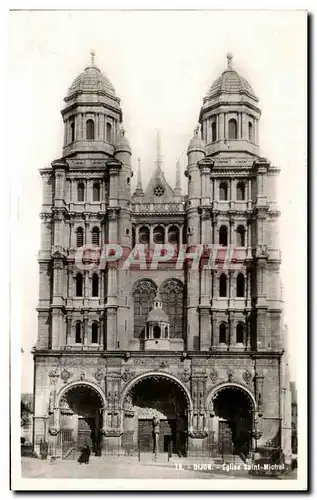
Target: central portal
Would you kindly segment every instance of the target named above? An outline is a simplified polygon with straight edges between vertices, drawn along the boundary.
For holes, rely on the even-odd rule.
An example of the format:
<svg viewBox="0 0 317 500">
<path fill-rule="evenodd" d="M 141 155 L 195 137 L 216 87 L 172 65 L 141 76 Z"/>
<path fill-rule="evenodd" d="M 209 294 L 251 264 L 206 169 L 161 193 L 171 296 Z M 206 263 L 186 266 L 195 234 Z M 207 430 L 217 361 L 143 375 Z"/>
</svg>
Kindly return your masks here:
<svg viewBox="0 0 317 500">
<path fill-rule="evenodd" d="M 163 376 L 152 376 L 139 380 L 130 390 L 125 399 L 124 407 L 125 409 L 125 429 L 133 435 L 133 441 L 137 444 L 141 452 L 161 453 L 170 451 L 183 457 L 186 453 L 187 429 L 187 415 L 188 409 L 187 398 L 181 387 L 175 381 Z"/>
</svg>

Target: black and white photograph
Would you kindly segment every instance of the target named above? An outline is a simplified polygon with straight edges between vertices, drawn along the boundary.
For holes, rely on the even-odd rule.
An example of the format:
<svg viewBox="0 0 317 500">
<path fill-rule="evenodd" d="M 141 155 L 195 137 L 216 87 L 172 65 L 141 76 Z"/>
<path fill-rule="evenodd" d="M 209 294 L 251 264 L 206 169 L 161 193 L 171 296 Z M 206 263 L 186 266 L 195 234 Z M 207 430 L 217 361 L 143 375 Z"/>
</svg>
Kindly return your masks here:
<svg viewBox="0 0 317 500">
<path fill-rule="evenodd" d="M 9 17 L 9 142 L 14 158 L 11 168 L 11 285 L 11 466 L 12 490 L 147 490 L 303 490 L 307 489 L 307 320 L 306 316 L 307 138 L 307 12 L 303 10 L 42 10 L 11 10 Z"/>
</svg>

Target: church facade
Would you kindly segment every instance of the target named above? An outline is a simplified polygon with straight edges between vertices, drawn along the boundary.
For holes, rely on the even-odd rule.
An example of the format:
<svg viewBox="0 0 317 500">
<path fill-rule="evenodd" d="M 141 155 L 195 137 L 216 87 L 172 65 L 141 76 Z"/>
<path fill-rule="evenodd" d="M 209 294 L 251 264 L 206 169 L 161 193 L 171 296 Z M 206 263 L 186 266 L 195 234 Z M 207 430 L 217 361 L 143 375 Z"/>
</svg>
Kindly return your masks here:
<svg viewBox="0 0 317 500">
<path fill-rule="evenodd" d="M 226 68 L 203 99 L 198 125 L 188 146 L 186 174 L 187 194 L 182 193 L 179 163 L 175 169 L 175 187 L 171 187 L 165 178 L 158 139 L 157 157 L 149 184 L 143 189 L 139 160 L 136 175 L 136 188 L 132 190 L 132 149 L 122 127 L 122 110 L 113 86 L 95 64 L 93 54 L 91 63 L 69 88 L 62 114 L 64 125 L 64 143 L 61 157 L 40 171 L 43 183 L 43 201 L 41 213 L 41 246 L 38 257 L 40 276 L 38 312 L 38 339 L 34 351 L 34 419 L 33 440 L 36 451 L 43 439 L 63 453 L 88 441 L 97 456 L 114 449 L 126 452 L 137 448 L 142 452 L 221 455 L 248 454 L 257 446 L 281 446 L 287 458 L 291 452 L 291 405 L 284 351 L 280 273 L 281 256 L 278 244 L 278 210 L 276 196 L 276 181 L 279 170 L 259 154 L 259 101 L 251 86 L 232 66 L 232 56 L 228 54 Z"/>
</svg>

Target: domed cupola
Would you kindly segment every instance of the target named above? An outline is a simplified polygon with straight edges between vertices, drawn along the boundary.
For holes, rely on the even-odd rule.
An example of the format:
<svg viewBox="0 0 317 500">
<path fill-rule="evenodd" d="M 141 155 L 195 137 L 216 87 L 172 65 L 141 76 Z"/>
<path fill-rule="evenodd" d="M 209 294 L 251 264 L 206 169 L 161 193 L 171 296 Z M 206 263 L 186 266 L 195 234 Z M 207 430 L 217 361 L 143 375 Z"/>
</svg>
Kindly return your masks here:
<svg viewBox="0 0 317 500">
<path fill-rule="evenodd" d="M 207 156 L 214 155 L 221 153 L 230 154 L 244 154 L 258 155 L 258 135 L 259 121 L 261 114 L 258 104 L 259 100 L 249 82 L 233 69 L 232 61 L 233 57 L 229 52 L 227 55 L 227 67 L 220 77 L 215 80 L 204 99 L 200 114 L 199 121 L 202 127 L 202 135 L 206 146 L 205 149 Z"/>
<path fill-rule="evenodd" d="M 158 293 L 154 299 L 153 307 L 149 313 L 147 319 L 145 343 L 145 350 L 170 350 L 170 322 L 167 313 L 163 310 L 161 297 Z"/>
<path fill-rule="evenodd" d="M 119 125 L 122 121 L 122 111 L 120 105 L 120 100 L 116 95 L 115 90 L 109 79 L 105 76 L 95 64 L 95 54 L 91 51 L 91 63 L 73 82 L 69 88 L 67 95 L 64 99 L 65 105 L 61 113 L 63 118 L 65 128 L 64 135 L 64 156 L 74 156 L 78 154 L 82 157 L 92 153 L 97 157 L 112 156 L 114 151 L 114 145 L 119 129 Z"/>
</svg>

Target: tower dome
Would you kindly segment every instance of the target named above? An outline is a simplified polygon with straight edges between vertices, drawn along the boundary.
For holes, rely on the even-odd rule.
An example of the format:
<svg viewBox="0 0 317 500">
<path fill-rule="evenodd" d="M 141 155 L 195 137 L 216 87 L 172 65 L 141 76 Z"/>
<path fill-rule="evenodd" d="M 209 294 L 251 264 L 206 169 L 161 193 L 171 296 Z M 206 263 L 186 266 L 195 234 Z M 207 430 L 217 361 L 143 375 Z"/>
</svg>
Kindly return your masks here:
<svg viewBox="0 0 317 500">
<path fill-rule="evenodd" d="M 69 88 L 66 96 L 64 99 L 65 105 L 62 111 L 62 115 L 65 127 L 64 142 L 64 156 L 73 156 L 77 154 L 84 155 L 94 153 L 99 156 L 112 156 L 114 151 L 114 145 L 118 132 L 119 126 L 122 121 L 122 113 L 120 105 L 120 100 L 116 95 L 114 87 L 110 81 L 100 70 L 95 63 L 95 53 L 91 51 L 91 62 L 79 76 L 77 76 Z"/>
<path fill-rule="evenodd" d="M 227 53 L 227 68 L 223 72 L 220 77 L 216 79 L 210 88 L 205 98 L 206 100 L 217 97 L 221 94 L 244 94 L 257 101 L 258 100 L 253 89 L 247 80 L 244 78 L 236 71 L 232 67 L 232 61 L 233 57 L 231 53 Z"/>
<path fill-rule="evenodd" d="M 199 122 L 202 128 L 202 134 L 205 145 L 206 156 L 219 154 L 232 155 L 233 152 L 239 155 L 246 155 L 258 156 L 258 135 L 259 121 L 261 114 L 258 104 L 259 100 L 249 82 L 233 69 L 232 62 L 233 57 L 231 53 L 227 53 L 227 67 L 222 73 L 213 83 L 203 100 L 203 104 L 200 111 Z"/>
<path fill-rule="evenodd" d="M 87 93 L 110 94 L 111 96 L 115 96 L 115 90 L 112 84 L 108 78 L 103 74 L 97 66 L 93 63 L 85 68 L 84 72 L 77 76 L 68 90 L 67 96 L 65 98 L 66 103 L 68 100 L 81 93 Z"/>
</svg>

